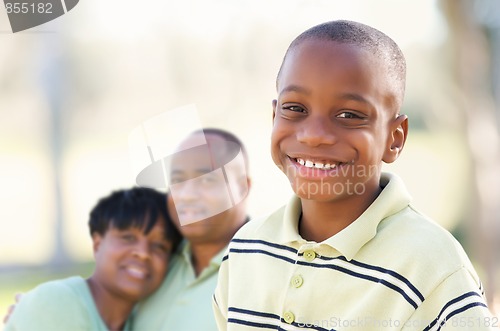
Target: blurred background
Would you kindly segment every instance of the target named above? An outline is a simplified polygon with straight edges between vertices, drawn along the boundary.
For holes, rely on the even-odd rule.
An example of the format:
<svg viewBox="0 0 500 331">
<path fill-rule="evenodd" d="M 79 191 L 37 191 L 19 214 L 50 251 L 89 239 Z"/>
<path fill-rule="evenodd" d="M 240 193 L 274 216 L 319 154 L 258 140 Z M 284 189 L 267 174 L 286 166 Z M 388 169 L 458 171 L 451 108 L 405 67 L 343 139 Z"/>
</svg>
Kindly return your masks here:
<svg viewBox="0 0 500 331">
<path fill-rule="evenodd" d="M 500 23 L 500 2 L 496 0 L 356 0 L 346 1 L 324 0 L 142 0 L 82 0 L 73 10 L 58 19 L 26 31 L 12 34 L 5 9 L 0 8 L 0 316 L 5 312 L 15 293 L 25 291 L 40 282 L 76 273 L 86 276 L 92 272 L 91 243 L 86 224 L 89 211 L 99 198 L 113 190 L 134 185 L 135 175 L 131 169 L 128 148 L 128 134 L 144 121 L 163 112 L 188 104 L 196 104 L 202 126 L 227 129 L 238 135 L 248 148 L 253 186 L 250 196 L 250 215 L 255 217 L 269 212 L 288 201 L 291 191 L 285 177 L 275 167 L 270 158 L 271 101 L 275 96 L 275 77 L 287 46 L 296 35 L 313 25 L 333 19 L 352 19 L 371 25 L 391 36 L 401 47 L 408 60 L 407 93 L 402 111 L 410 116 L 410 132 L 404 152 L 399 160 L 385 169 L 399 173 L 414 197 L 414 205 L 453 233 L 466 249 L 483 281 L 491 308 L 500 311 Z"/>
</svg>

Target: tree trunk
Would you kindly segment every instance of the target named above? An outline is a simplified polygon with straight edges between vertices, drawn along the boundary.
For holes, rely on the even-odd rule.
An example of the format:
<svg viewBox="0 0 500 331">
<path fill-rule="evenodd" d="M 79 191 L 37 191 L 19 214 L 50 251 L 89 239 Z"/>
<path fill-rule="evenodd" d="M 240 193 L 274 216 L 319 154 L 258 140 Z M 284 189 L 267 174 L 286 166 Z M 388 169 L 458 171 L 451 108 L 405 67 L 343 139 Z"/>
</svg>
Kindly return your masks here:
<svg viewBox="0 0 500 331">
<path fill-rule="evenodd" d="M 486 294 L 490 307 L 493 302 L 496 292 L 496 263 L 498 259 L 500 231 L 498 216 L 500 212 L 500 136 L 498 117 L 499 102 L 495 99 L 493 91 L 499 89 L 497 77 L 492 76 L 493 68 L 498 68 L 500 59 L 492 54 L 492 44 L 498 45 L 498 40 L 491 40 L 492 33 L 488 33 L 488 26 L 482 26 L 475 15 L 479 5 L 499 6 L 493 2 L 476 2 L 468 0 L 441 0 L 440 3 L 449 28 L 450 67 L 452 79 L 456 92 L 452 97 L 458 101 L 457 105 L 460 115 L 464 117 L 464 133 L 467 138 L 470 155 L 475 187 L 471 193 L 471 203 L 472 211 L 468 226 L 472 252 L 472 259 L 481 264 L 484 279 Z"/>
</svg>

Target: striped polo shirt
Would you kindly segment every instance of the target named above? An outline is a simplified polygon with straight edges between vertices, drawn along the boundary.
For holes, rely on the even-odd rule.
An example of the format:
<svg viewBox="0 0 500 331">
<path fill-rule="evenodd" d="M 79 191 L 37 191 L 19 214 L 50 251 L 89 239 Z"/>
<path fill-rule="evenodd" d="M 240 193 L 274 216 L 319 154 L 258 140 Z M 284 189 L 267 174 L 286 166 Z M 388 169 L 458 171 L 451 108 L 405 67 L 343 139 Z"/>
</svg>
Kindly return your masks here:
<svg viewBox="0 0 500 331">
<path fill-rule="evenodd" d="M 219 330 L 480 330 L 496 330 L 498 323 L 487 308 L 480 281 L 464 250 L 449 232 L 414 209 L 410 202 L 410 197 L 401 179 L 393 174 L 383 173 L 381 179 L 382 192 L 360 217 L 340 232 L 320 243 L 304 240 L 298 233 L 298 221 L 301 210 L 300 198 L 294 196 L 287 205 L 267 217 L 247 223 L 233 238 L 223 259 L 214 298 L 214 310 Z"/>
</svg>

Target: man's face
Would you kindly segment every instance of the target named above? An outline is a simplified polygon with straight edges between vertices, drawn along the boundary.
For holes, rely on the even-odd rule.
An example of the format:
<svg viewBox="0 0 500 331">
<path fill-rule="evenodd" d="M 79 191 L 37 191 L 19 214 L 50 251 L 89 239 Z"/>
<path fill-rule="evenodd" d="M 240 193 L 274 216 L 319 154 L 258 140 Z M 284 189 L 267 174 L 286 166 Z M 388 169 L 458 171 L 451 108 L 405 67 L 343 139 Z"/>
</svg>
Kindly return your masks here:
<svg viewBox="0 0 500 331">
<path fill-rule="evenodd" d="M 247 180 L 244 161 L 241 155 L 227 149 L 226 142 L 219 136 L 209 134 L 205 137 L 207 144 L 179 152 L 171 159 L 170 178 L 169 211 L 175 211 L 174 220 L 180 225 L 179 230 L 190 241 L 193 237 L 208 238 L 224 231 L 232 231 L 235 215 L 238 208 L 245 208 L 240 202 L 245 198 L 248 192 Z M 188 138 L 180 147 L 184 145 L 190 146 L 191 139 L 200 140 L 195 135 Z"/>
<path fill-rule="evenodd" d="M 383 160 L 393 162 L 389 156 L 393 141 L 393 132 L 398 126 L 396 114 L 392 111 L 395 99 L 383 68 L 374 56 L 355 46 L 328 41 L 311 39 L 304 41 L 288 54 L 278 80 L 278 99 L 273 102 L 272 159 L 287 176 L 294 190 L 301 198 L 325 201 L 340 199 L 355 195 L 373 195 L 379 188 L 380 167 Z"/>
<path fill-rule="evenodd" d="M 92 236 L 96 263 L 96 269 L 94 275 L 103 286 L 102 287 L 112 295 L 116 295 L 134 302 L 146 297 L 159 287 L 165 277 L 172 245 L 165 237 L 165 221 L 160 217 L 149 233 L 145 234 L 143 229 L 133 227 L 122 230 L 111 226 L 103 236 L 95 232 Z"/>
</svg>

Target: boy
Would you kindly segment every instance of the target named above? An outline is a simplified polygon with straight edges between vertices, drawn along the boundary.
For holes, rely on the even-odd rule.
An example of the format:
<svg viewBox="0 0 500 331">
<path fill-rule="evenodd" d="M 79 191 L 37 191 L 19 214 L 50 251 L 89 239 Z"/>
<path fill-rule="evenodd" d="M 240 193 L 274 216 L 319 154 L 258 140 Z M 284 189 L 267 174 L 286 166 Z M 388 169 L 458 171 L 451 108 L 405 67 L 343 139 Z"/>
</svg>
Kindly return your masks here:
<svg viewBox="0 0 500 331">
<path fill-rule="evenodd" d="M 99 201 L 90 213 L 89 226 L 92 238 L 95 261 L 95 270 L 91 277 L 86 280 L 78 276 L 44 283 L 24 295 L 8 320 L 4 331 L 59 330 L 63 331 L 90 330 L 126 330 L 130 328 L 129 317 L 136 303 L 150 294 L 159 287 L 166 273 L 170 253 L 180 240 L 180 236 L 168 217 L 164 194 L 148 188 L 134 188 L 126 190 L 117 191 Z"/>
<path fill-rule="evenodd" d="M 435 330 L 446 329 L 489 330 L 497 323 L 486 306 L 479 279 L 464 251 L 449 233 L 414 209 L 404 185 L 397 176 L 381 172 L 382 162 L 390 163 L 396 160 L 402 151 L 408 131 L 408 117 L 399 113 L 404 94 L 406 66 L 404 56 L 394 41 L 380 31 L 360 23 L 348 21 L 333 21 L 313 27 L 297 37 L 287 51 L 277 77 L 278 98 L 273 103 L 272 159 L 289 179 L 295 194 L 287 206 L 262 219 L 249 222 L 234 237 L 223 260 L 214 299 L 214 308 L 219 330 L 303 330 Z"/>
</svg>

